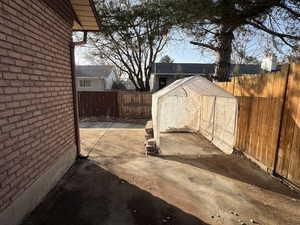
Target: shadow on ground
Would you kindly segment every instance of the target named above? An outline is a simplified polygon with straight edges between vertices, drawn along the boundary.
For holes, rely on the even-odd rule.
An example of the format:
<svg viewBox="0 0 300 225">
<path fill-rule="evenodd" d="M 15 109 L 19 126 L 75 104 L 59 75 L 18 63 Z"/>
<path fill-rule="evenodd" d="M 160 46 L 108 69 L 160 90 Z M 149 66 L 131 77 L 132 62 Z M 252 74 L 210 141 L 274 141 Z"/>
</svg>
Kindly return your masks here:
<svg viewBox="0 0 300 225">
<path fill-rule="evenodd" d="M 34 212 L 25 219 L 22 225 L 105 225 L 186 225 L 203 225 L 207 224 L 195 217 L 137 187 L 132 185 L 103 169 L 91 161 L 87 160 L 79 160 L 71 169 L 55 188 L 48 194 L 46 198 L 34 211 Z"/>
<path fill-rule="evenodd" d="M 236 155 L 214 154 L 208 155 L 201 155 L 197 156 L 185 155 L 172 155 L 160 156 L 161 159 L 173 161 L 185 164 L 211 172 L 226 177 L 256 186 L 274 192 L 294 198 L 300 199 L 300 195 L 299 192 L 293 191 L 287 186 L 283 185 L 260 169 L 253 163 L 241 156 Z"/>
<path fill-rule="evenodd" d="M 109 122 L 80 122 L 80 128 L 84 128 L 91 129 L 89 128 L 104 129 L 110 128 L 119 129 L 128 129 L 126 130 L 133 129 L 141 129 L 145 127 L 145 122 L 138 123 L 136 124 L 124 123 L 108 121 Z"/>
</svg>

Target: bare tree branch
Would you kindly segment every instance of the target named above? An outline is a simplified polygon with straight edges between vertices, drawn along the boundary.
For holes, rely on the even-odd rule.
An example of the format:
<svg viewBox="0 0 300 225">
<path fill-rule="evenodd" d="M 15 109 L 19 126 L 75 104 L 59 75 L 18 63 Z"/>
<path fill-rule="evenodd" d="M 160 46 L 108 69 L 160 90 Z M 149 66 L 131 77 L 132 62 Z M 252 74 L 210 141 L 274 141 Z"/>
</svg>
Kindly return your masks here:
<svg viewBox="0 0 300 225">
<path fill-rule="evenodd" d="M 116 65 L 120 70 L 129 75 L 129 79 L 133 82 L 137 90 L 144 91 L 149 91 L 150 87 L 149 83 L 152 65 L 155 61 L 158 55 L 162 50 L 163 44 L 168 40 L 164 40 L 161 34 L 162 30 L 166 30 L 165 25 L 161 20 L 160 15 L 153 10 L 154 14 L 143 14 L 144 6 L 140 7 L 137 2 L 144 3 L 140 0 L 134 1 L 127 0 L 123 1 L 117 1 L 97 0 L 97 9 L 102 18 L 102 31 L 98 34 L 91 34 L 96 55 L 107 58 L 107 60 Z"/>
<path fill-rule="evenodd" d="M 209 49 L 214 51 L 218 51 L 218 48 L 214 46 L 203 43 L 193 41 L 189 42 L 194 45 L 201 46 L 202 47 L 209 48 Z"/>
<path fill-rule="evenodd" d="M 257 29 L 261 30 L 274 36 L 276 36 L 280 38 L 286 38 L 294 40 L 298 40 L 298 41 L 300 40 L 300 36 L 296 36 L 288 34 L 280 33 L 275 31 L 268 28 L 258 21 L 256 20 L 252 20 L 256 22 L 248 21 L 247 23 L 252 26 L 256 28 Z"/>
</svg>

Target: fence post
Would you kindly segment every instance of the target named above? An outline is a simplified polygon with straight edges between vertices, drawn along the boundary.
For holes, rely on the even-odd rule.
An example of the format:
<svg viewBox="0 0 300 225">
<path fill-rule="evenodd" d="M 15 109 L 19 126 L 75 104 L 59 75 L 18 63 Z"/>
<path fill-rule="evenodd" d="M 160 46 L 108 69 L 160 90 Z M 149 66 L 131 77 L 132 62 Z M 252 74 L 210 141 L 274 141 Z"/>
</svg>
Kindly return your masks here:
<svg viewBox="0 0 300 225">
<path fill-rule="evenodd" d="M 117 111 L 117 116 L 120 117 L 121 113 L 119 99 L 120 91 L 116 91 L 116 97 Z"/>
<path fill-rule="evenodd" d="M 285 110 L 287 94 L 288 90 L 288 86 L 290 71 L 290 64 L 289 64 L 285 67 L 288 67 L 281 70 L 287 71 L 286 75 L 286 79 L 284 92 L 282 105 L 281 112 L 279 128 L 277 142 L 276 146 L 275 155 L 274 164 L 272 173 L 273 175 L 277 175 L 276 173 L 276 169 L 278 162 L 279 150 L 281 139 L 281 133 L 283 121 L 284 114 Z"/>
</svg>

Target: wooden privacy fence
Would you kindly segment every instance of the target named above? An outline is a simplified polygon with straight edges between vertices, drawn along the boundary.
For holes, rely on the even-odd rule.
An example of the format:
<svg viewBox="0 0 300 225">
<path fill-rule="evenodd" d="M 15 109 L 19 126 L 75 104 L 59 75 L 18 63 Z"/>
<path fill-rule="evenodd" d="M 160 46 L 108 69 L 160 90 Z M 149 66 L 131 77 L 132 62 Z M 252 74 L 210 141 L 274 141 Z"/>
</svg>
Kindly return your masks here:
<svg viewBox="0 0 300 225">
<path fill-rule="evenodd" d="M 269 172 L 273 172 L 287 179 L 296 185 L 300 185 L 300 63 L 295 64 L 285 65 L 280 72 L 269 73 L 258 75 L 249 75 L 232 78 L 232 82 L 216 83 L 237 97 L 239 102 L 239 115 L 237 125 L 237 135 L 235 147 L 238 150 L 243 152 L 248 156 L 256 161 Z"/>
<path fill-rule="evenodd" d="M 118 112 L 118 101 L 117 103 L 118 96 L 117 98 L 118 93 L 116 92 L 78 92 L 78 106 L 79 116 L 80 118 L 93 117 L 99 117 L 103 116 L 108 117 L 118 117 L 119 113 Z"/>
<path fill-rule="evenodd" d="M 136 92 L 119 92 L 118 97 L 119 114 L 121 118 L 133 117 L 138 118 L 151 118 L 152 97 L 152 94 L 150 93 L 139 92 L 137 95 Z"/>
<path fill-rule="evenodd" d="M 141 118 L 146 119 L 151 118 L 152 97 L 151 93 L 135 92 L 131 92 L 119 91 L 121 92 L 113 91 L 109 91 L 105 92 L 78 92 L 78 100 L 79 116 L 80 118 L 95 117 L 102 117 L 125 118 Z"/>
</svg>

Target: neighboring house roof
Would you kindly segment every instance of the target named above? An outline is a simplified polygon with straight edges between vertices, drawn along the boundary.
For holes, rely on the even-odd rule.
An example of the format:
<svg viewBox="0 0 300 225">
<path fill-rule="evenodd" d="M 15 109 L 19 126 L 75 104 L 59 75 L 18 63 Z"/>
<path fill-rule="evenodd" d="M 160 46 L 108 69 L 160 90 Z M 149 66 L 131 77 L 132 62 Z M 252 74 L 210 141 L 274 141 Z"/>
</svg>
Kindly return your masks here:
<svg viewBox="0 0 300 225">
<path fill-rule="evenodd" d="M 103 79 L 107 78 L 113 71 L 114 70 L 114 66 L 108 65 L 84 65 L 80 66 L 76 66 L 75 72 L 77 77 L 96 78 Z"/>
<path fill-rule="evenodd" d="M 239 70 L 239 74 L 259 74 L 261 70 L 261 68 L 259 64 L 235 64 L 231 65 L 231 74 L 238 66 Z"/>
<path fill-rule="evenodd" d="M 161 74 L 205 74 L 210 73 L 214 71 L 214 66 L 211 64 L 200 64 L 192 63 L 194 64 L 185 63 L 179 64 L 181 63 L 155 63 L 152 70 L 152 73 Z"/>
<path fill-rule="evenodd" d="M 200 75 L 213 74 L 215 69 L 215 64 L 190 63 L 155 63 L 152 69 L 152 73 L 157 74 L 171 75 L 180 74 L 185 75 L 183 74 L 190 75 Z M 239 74 L 258 74 L 260 71 L 260 65 L 252 64 L 232 64 L 231 67 L 231 73 L 234 71 L 237 66 L 239 66 Z"/>
</svg>

